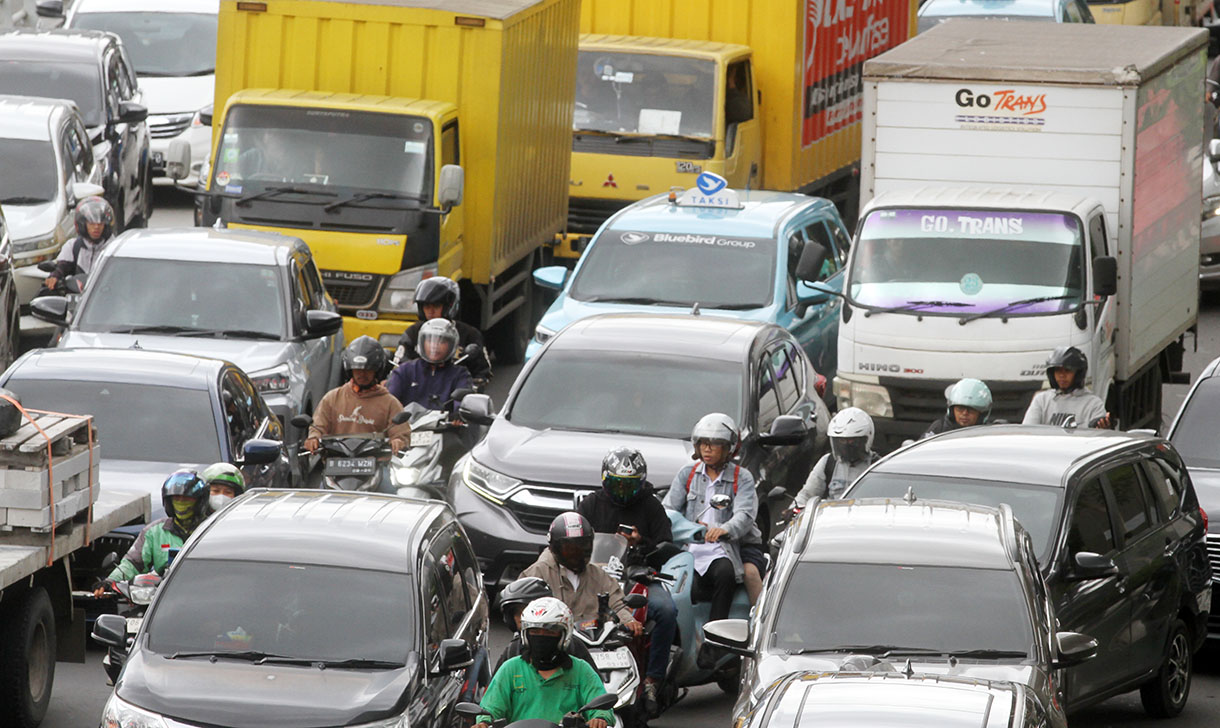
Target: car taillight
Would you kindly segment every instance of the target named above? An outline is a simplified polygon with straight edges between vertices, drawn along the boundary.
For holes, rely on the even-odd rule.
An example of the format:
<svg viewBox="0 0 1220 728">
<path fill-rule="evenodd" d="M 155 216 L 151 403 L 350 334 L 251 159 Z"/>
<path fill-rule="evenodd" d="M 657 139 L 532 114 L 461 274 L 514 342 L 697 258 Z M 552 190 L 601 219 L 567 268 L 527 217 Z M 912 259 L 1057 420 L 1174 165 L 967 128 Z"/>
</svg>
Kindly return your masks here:
<svg viewBox="0 0 1220 728">
<path fill-rule="evenodd" d="M 1209 520 L 1207 515 L 1205 511 L 1201 505 L 1199 511 L 1205 531 L 1208 529 Z"/>
<path fill-rule="evenodd" d="M 815 390 L 819 397 L 824 397 L 825 390 L 827 381 L 825 376 L 817 373 L 815 380 Z"/>
</svg>

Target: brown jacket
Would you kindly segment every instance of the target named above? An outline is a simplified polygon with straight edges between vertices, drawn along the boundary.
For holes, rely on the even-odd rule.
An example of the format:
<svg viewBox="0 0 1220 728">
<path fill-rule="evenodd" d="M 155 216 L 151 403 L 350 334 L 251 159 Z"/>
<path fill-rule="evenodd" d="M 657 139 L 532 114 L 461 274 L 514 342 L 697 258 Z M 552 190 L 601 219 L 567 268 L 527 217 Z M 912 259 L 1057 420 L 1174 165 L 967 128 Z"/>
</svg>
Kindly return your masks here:
<svg viewBox="0 0 1220 728">
<path fill-rule="evenodd" d="M 365 391 L 356 393 L 350 381 L 327 393 L 315 409 L 308 434 L 310 438 L 332 435 L 343 435 L 381 432 L 391 425 L 391 418 L 403 409 L 401 404 L 381 383 Z M 409 423 L 391 426 L 387 438 L 400 438 L 407 442 L 411 433 Z"/>
<path fill-rule="evenodd" d="M 573 619 L 577 626 L 582 622 L 596 619 L 598 615 L 598 594 L 609 593 L 609 607 L 617 613 L 621 621 L 625 624 L 633 620 L 632 611 L 625 605 L 623 592 L 618 582 L 611 577 L 598 565 L 589 564 L 580 575 L 579 588 L 574 590 L 570 582 L 564 575 L 552 552 L 548 549 L 543 551 L 537 561 L 521 572 L 520 577 L 541 577 L 550 587 L 555 597 L 565 603 L 573 613 Z"/>
</svg>

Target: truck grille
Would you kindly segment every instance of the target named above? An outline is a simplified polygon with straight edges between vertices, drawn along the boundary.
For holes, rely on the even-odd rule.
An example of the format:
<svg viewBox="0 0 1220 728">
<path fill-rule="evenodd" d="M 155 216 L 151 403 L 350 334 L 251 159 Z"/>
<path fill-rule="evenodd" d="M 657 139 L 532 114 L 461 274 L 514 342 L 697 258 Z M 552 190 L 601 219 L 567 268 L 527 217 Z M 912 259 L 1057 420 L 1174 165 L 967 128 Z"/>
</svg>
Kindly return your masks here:
<svg viewBox="0 0 1220 728">
<path fill-rule="evenodd" d="M 355 273 L 340 271 L 322 270 L 321 272 L 325 287 L 340 308 L 363 309 L 372 306 L 377 300 L 384 277 L 371 274 Z"/>
<path fill-rule="evenodd" d="M 568 233 L 591 235 L 611 216 L 633 202 L 625 200 L 608 200 L 588 198 L 572 198 L 569 200 L 568 227 Z"/>
<path fill-rule="evenodd" d="M 944 391 L 957 380 L 908 380 L 881 376 L 879 383 L 888 389 L 893 407 L 895 419 L 907 421 L 931 423 L 944 415 L 946 408 Z M 1041 384 L 1032 382 L 1012 383 L 997 383 L 987 382 L 993 397 L 991 420 L 1004 420 L 1011 423 L 1020 423 L 1034 394 L 1041 388 Z"/>
<path fill-rule="evenodd" d="M 1220 534 L 1212 534 L 1208 533 L 1206 537 L 1206 545 L 1212 573 L 1212 584 L 1220 583 Z"/>
<path fill-rule="evenodd" d="M 640 139 L 627 142 L 622 142 L 612 136 L 574 133 L 572 149 L 575 152 L 645 157 L 662 157 L 678 159 L 710 159 L 714 155 L 715 145 L 714 140 L 682 139 Z"/>
<path fill-rule="evenodd" d="M 174 115 L 166 115 L 152 116 L 148 117 L 149 133 L 152 138 L 170 138 L 178 136 L 189 126 L 194 114 L 176 114 Z"/>
</svg>

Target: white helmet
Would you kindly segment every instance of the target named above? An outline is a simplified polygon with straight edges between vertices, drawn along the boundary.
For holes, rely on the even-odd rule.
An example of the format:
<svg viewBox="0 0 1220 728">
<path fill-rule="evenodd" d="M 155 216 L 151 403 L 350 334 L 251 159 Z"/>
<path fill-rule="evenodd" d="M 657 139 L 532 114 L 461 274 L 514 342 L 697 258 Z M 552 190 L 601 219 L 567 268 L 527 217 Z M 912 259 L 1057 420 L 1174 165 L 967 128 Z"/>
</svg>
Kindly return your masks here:
<svg viewBox="0 0 1220 728">
<path fill-rule="evenodd" d="M 736 453 L 740 443 L 740 436 L 734 421 L 728 414 L 719 413 L 711 413 L 702 417 L 693 427 L 691 437 L 692 445 L 695 449 L 694 458 L 699 459 L 698 444 L 699 440 L 707 440 L 726 443 L 728 449 L 728 456 L 730 460 Z"/>
<path fill-rule="evenodd" d="M 555 597 L 544 597 L 530 601 L 521 613 L 521 638 L 523 648 L 528 650 L 529 644 L 529 629 L 558 629 L 561 633 L 559 644 L 559 650 L 566 650 L 573 630 L 573 619 L 571 611 L 565 603 Z"/>
<path fill-rule="evenodd" d="M 833 456 L 840 461 L 851 463 L 865 460 L 872 449 L 874 437 L 874 424 L 870 416 L 864 411 L 855 407 L 849 407 L 838 412 L 829 422 L 828 429 Z"/>
</svg>

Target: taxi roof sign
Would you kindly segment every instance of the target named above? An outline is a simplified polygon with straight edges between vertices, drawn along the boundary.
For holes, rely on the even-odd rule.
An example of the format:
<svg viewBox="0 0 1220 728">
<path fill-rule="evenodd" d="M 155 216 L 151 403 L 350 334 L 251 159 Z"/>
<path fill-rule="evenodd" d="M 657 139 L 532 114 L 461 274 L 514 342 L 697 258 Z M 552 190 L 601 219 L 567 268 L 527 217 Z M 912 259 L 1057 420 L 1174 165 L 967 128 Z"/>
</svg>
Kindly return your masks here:
<svg viewBox="0 0 1220 728">
<path fill-rule="evenodd" d="M 686 190 L 677 201 L 677 206 L 731 209 L 740 209 L 744 207 L 739 198 L 737 192 L 727 187 L 727 180 L 719 175 L 709 172 L 701 172 L 696 179 L 696 186 Z"/>
</svg>

